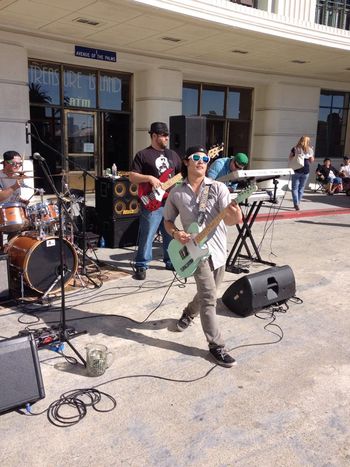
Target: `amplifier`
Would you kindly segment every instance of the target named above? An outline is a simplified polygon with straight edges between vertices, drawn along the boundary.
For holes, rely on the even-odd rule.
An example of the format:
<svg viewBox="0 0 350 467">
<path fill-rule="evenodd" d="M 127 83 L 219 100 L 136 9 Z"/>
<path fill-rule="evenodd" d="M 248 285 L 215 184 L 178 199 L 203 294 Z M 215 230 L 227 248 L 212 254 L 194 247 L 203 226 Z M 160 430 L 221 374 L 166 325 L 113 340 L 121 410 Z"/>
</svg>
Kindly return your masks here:
<svg viewBox="0 0 350 467">
<path fill-rule="evenodd" d="M 8 299 L 10 294 L 9 291 L 9 276 L 8 259 L 8 255 L 4 254 L 0 254 L 0 299 Z"/>
<path fill-rule="evenodd" d="M 139 210 L 138 185 L 131 183 L 127 177 L 121 177 L 114 179 L 106 177 L 101 177 L 96 180 L 95 187 L 95 203 L 97 215 L 100 220 L 115 219 L 126 217 L 133 217 L 139 214 Z"/>
</svg>

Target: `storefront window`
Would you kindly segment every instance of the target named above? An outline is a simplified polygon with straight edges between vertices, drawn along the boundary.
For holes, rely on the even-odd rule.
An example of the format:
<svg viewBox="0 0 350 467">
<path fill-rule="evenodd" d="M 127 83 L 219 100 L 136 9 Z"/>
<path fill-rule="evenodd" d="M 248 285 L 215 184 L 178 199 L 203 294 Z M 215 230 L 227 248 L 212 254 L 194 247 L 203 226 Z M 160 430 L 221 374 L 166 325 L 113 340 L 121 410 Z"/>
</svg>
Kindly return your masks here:
<svg viewBox="0 0 350 467">
<path fill-rule="evenodd" d="M 322 158 L 328 157 L 332 159 L 341 158 L 345 155 L 345 148 L 349 146 L 346 141 L 348 114 L 349 107 L 350 93 L 337 91 L 321 90 L 316 146 L 316 153 L 317 157 Z"/>
<path fill-rule="evenodd" d="M 202 115 L 219 116 L 224 116 L 225 106 L 225 90 L 217 88 L 209 87 L 203 87 L 202 96 Z"/>
<path fill-rule="evenodd" d="M 99 108 L 101 109 L 121 111 L 129 111 L 129 79 L 126 77 L 118 77 L 109 74 L 101 73 L 99 77 Z"/>
<path fill-rule="evenodd" d="M 199 86 L 197 85 L 186 84 L 183 86 L 182 99 L 182 114 L 186 116 L 195 116 L 199 114 L 199 108 L 198 110 L 199 100 Z"/>
<path fill-rule="evenodd" d="M 30 98 L 30 103 L 60 105 L 60 70 L 59 66 L 46 64 L 42 64 L 34 62 L 30 62 L 28 75 Z"/>
<path fill-rule="evenodd" d="M 66 107 L 92 108 L 96 108 L 96 73 L 82 70 L 73 70 L 65 69 L 63 75 L 64 103 Z"/>
<path fill-rule="evenodd" d="M 232 119 L 249 120 L 251 113 L 251 89 L 234 89 L 230 88 L 228 95 L 227 116 L 228 118 Z"/>
</svg>

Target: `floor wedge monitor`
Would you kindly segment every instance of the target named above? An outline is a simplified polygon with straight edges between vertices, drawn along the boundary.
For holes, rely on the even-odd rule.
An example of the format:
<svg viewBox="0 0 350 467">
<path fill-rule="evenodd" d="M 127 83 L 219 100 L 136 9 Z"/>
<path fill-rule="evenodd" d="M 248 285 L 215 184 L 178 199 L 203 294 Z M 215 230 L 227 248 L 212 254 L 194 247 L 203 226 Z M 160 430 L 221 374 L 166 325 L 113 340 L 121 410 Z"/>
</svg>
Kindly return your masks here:
<svg viewBox="0 0 350 467">
<path fill-rule="evenodd" d="M 266 270 L 244 276 L 233 283 L 225 292 L 222 297 L 223 303 L 233 312 L 238 315 L 244 316 L 248 316 L 258 311 L 271 305 L 283 303 L 295 295 L 296 287 L 295 280 L 293 272 L 289 266 L 285 265 L 280 267 L 272 267 Z"/>
<path fill-rule="evenodd" d="M 45 397 L 44 389 L 37 349 L 33 335 L 31 335 L 10 338 L 0 341 L 0 370 L 1 380 L 0 403 L 0 413 L 18 407 L 23 407 L 28 403 L 32 403 Z"/>
</svg>

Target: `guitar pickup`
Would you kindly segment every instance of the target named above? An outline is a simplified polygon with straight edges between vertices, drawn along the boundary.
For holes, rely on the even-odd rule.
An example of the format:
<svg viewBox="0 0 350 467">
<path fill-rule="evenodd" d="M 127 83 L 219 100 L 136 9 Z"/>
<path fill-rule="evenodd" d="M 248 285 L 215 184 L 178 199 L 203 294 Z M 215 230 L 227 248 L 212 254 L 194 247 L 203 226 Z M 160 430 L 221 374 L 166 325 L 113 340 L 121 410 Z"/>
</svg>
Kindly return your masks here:
<svg viewBox="0 0 350 467">
<path fill-rule="evenodd" d="M 180 268 L 181 272 L 183 272 L 195 261 L 191 258 L 187 263 Z"/>
<path fill-rule="evenodd" d="M 179 254 L 182 260 L 186 258 L 189 254 L 188 250 L 186 246 L 184 246 L 184 247 L 180 249 Z"/>
</svg>

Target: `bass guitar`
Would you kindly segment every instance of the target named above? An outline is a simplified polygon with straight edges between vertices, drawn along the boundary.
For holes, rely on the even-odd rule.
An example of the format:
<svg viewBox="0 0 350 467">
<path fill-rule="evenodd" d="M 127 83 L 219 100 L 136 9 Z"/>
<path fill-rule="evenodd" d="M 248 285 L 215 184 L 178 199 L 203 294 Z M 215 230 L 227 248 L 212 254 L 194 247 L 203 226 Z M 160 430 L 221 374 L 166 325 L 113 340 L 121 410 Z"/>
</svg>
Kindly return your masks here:
<svg viewBox="0 0 350 467">
<path fill-rule="evenodd" d="M 177 274 L 182 278 L 186 278 L 192 275 L 196 270 L 200 262 L 210 256 L 209 250 L 205 243 L 210 232 L 216 228 L 226 215 L 229 207 L 228 205 L 224 210 L 219 213 L 201 232 L 199 225 L 195 222 L 190 225 L 187 233 L 191 234 L 191 239 L 185 244 L 183 244 L 177 240 L 173 239 L 170 243 L 168 249 L 168 253 L 173 266 Z M 258 188 L 254 183 L 241 191 L 232 203 L 239 204 L 249 197 Z"/>
<path fill-rule="evenodd" d="M 142 203 L 147 210 L 152 211 L 159 209 L 162 205 L 162 202 L 168 195 L 167 189 L 168 190 L 175 184 L 181 181 L 182 177 L 181 172 L 173 177 L 169 178 L 174 169 L 169 167 L 159 178 L 160 183 L 161 181 L 161 186 L 157 188 L 152 187 L 151 183 L 140 183 L 138 189 L 138 195 Z M 211 148 L 208 152 L 208 156 L 213 160 L 223 149 L 223 144 Z"/>
</svg>

